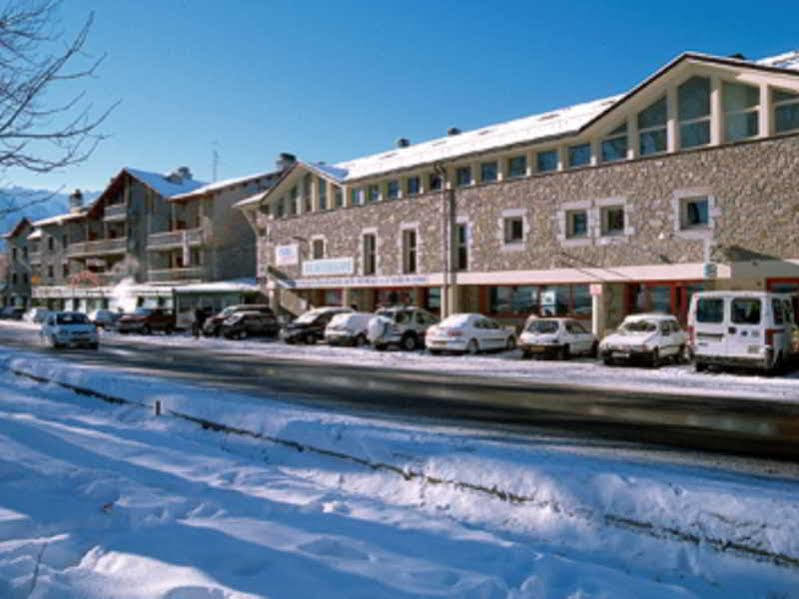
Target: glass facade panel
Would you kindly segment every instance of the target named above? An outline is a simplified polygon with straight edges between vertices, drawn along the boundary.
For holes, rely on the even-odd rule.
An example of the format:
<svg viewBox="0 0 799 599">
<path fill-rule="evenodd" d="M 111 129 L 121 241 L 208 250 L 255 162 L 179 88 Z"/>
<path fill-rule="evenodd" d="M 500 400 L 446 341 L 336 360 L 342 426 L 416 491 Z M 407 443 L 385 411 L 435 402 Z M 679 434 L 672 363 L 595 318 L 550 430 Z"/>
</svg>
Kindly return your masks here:
<svg viewBox="0 0 799 599">
<path fill-rule="evenodd" d="M 568 147 L 568 161 L 570 167 L 576 167 L 590 164 L 591 156 L 591 147 L 589 143 Z"/>
<path fill-rule="evenodd" d="M 432 191 L 440 191 L 443 186 L 443 180 L 441 176 L 435 173 L 431 173 L 429 177 L 429 189 Z"/>
<path fill-rule="evenodd" d="M 726 141 L 735 141 L 757 136 L 758 134 L 758 115 L 757 111 L 752 111 L 726 115 L 725 131 Z"/>
<path fill-rule="evenodd" d="M 399 199 L 399 181 L 395 180 L 392 180 L 387 183 L 387 195 L 389 199 Z"/>
<path fill-rule="evenodd" d="M 508 175 L 510 178 L 526 176 L 527 167 L 527 157 L 524 155 L 509 158 L 508 165 Z"/>
<path fill-rule="evenodd" d="M 678 116 L 680 121 L 691 120 L 704 117 L 709 116 L 710 112 L 710 78 L 694 76 L 678 87 L 677 93 L 678 97 Z"/>
<path fill-rule="evenodd" d="M 654 286 L 649 288 L 650 303 L 651 303 L 650 309 L 655 312 L 670 313 L 672 304 L 671 301 L 672 286 Z"/>
<path fill-rule="evenodd" d="M 641 156 L 664 152 L 667 150 L 667 132 L 665 128 L 641 133 L 639 137 L 640 141 L 639 152 Z"/>
<path fill-rule="evenodd" d="M 603 162 L 611 162 L 626 159 L 628 146 L 627 136 L 605 139 L 601 143 L 601 158 Z"/>
<path fill-rule="evenodd" d="M 723 82 L 722 89 L 724 110 L 727 112 L 732 112 L 744 110 L 757 106 L 760 102 L 760 88 L 747 85 Z"/>
<path fill-rule="evenodd" d="M 667 101 L 665 96 L 638 114 L 637 120 L 639 130 L 648 129 L 654 127 L 665 126 L 667 121 Z"/>
<path fill-rule="evenodd" d="M 516 287 L 502 286 L 500 287 L 491 287 L 489 295 L 490 301 L 490 307 L 489 309 L 491 313 L 526 315 L 538 312 L 539 303 L 538 300 L 538 287 L 534 286 L 522 286 Z"/>
<path fill-rule="evenodd" d="M 700 121 L 688 124 L 684 124 L 680 126 L 680 142 L 682 148 L 691 148 L 706 145 L 710 143 L 710 124 L 709 120 Z"/>
<path fill-rule="evenodd" d="M 776 107 L 775 112 L 775 128 L 776 132 L 785 132 L 799 129 L 799 102 L 791 104 L 788 104 Z"/>
<path fill-rule="evenodd" d="M 556 150 L 548 150 L 550 151 L 540 152 L 537 155 L 537 171 L 542 172 L 555 171 L 558 167 L 558 155 Z"/>
<path fill-rule="evenodd" d="M 380 200 L 380 190 L 379 185 L 368 185 L 368 192 L 367 197 L 369 202 L 376 202 Z"/>
<path fill-rule="evenodd" d="M 493 182 L 497 180 L 498 165 L 497 162 L 487 162 L 481 164 L 481 182 Z"/>
<path fill-rule="evenodd" d="M 407 178 L 407 187 L 406 191 L 408 196 L 418 195 L 420 191 L 420 178 L 417 176 Z"/>
<path fill-rule="evenodd" d="M 565 315 L 570 311 L 571 303 L 571 285 L 559 285 L 557 286 L 547 286 L 541 287 L 540 294 L 540 316 L 560 316 Z"/>
<path fill-rule="evenodd" d="M 456 182 L 459 187 L 471 185 L 472 180 L 471 167 L 466 166 L 457 168 L 456 173 Z"/>
</svg>

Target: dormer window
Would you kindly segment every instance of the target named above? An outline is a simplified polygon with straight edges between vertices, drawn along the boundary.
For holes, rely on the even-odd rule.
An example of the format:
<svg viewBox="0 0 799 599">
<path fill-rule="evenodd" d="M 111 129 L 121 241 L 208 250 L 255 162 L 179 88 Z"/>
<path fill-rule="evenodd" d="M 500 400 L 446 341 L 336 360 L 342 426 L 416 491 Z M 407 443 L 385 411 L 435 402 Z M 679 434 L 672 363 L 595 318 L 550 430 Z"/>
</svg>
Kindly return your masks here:
<svg viewBox="0 0 799 599">
<path fill-rule="evenodd" d="M 637 115 L 637 122 L 639 134 L 639 155 L 644 156 L 665 152 L 667 148 L 667 101 L 665 95 Z"/>
<path fill-rule="evenodd" d="M 683 149 L 703 146 L 710 144 L 710 79 L 706 77 L 693 76 L 677 88 L 678 104 L 678 115 L 680 127 L 680 144 Z"/>
<path fill-rule="evenodd" d="M 799 130 L 799 94 L 775 89 L 772 93 L 772 99 L 775 109 L 775 132 L 780 133 L 797 130 Z"/>
<path fill-rule="evenodd" d="M 623 124 L 609 133 L 601 142 L 601 156 L 602 162 L 611 162 L 626 159 L 628 146 L 627 139 L 627 124 L 625 121 Z"/>
<path fill-rule="evenodd" d="M 760 91 L 758 87 L 724 82 L 722 90 L 723 105 L 725 120 L 725 141 L 730 142 L 756 137 L 759 131 L 759 117 Z"/>
</svg>

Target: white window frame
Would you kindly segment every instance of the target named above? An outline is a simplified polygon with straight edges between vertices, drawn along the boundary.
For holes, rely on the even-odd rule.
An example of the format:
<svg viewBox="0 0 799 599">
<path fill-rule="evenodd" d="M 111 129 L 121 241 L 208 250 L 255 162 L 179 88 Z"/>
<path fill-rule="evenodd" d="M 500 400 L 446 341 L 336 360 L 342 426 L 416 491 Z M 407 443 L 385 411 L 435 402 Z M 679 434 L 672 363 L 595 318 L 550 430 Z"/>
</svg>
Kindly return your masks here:
<svg viewBox="0 0 799 599">
<path fill-rule="evenodd" d="M 633 204 L 629 202 L 627 196 L 614 196 L 612 197 L 598 199 L 594 201 L 593 215 L 590 217 L 594 224 L 594 229 L 593 234 L 597 241 L 597 245 L 605 245 L 622 241 L 627 241 L 631 236 L 635 234 L 635 229 L 631 224 L 633 208 Z M 609 233 L 606 229 L 606 213 L 612 209 L 619 209 L 623 210 L 624 216 L 624 226 L 622 230 L 618 232 Z"/>
<path fill-rule="evenodd" d="M 666 121 L 661 125 L 657 125 L 644 128 L 636 128 L 637 133 L 636 140 L 637 146 L 635 150 L 637 156 L 645 157 L 663 155 L 668 152 L 669 143 L 668 139 L 669 135 L 668 128 L 668 115 L 669 99 L 667 94 L 659 97 L 635 114 L 635 123 L 638 125 L 640 113 L 644 112 L 665 98 L 666 103 L 667 117 Z M 651 133 L 657 131 L 664 131 L 666 138 L 666 146 L 664 150 L 645 154 L 641 152 L 641 139 L 644 134 Z"/>
<path fill-rule="evenodd" d="M 453 257 L 453 262 L 451 270 L 461 272 L 466 272 L 472 269 L 472 258 L 473 254 L 472 250 L 473 242 L 473 230 L 471 221 L 466 216 L 459 216 L 456 220 L 456 226 L 465 226 L 466 236 L 466 258 L 467 265 L 466 269 L 460 269 L 458 263 L 458 255 L 459 243 L 455 235 L 455 250 Z"/>
<path fill-rule="evenodd" d="M 712 125 L 713 105 L 712 95 L 713 93 L 713 84 L 710 75 L 697 74 L 692 75 L 676 86 L 675 91 L 677 99 L 676 116 L 677 114 L 677 129 L 679 133 L 680 150 L 691 150 L 708 147 L 713 143 Z M 682 120 L 679 117 L 679 88 L 695 77 L 708 80 L 708 99 L 709 107 L 707 115 L 690 119 Z M 688 147 L 684 146 L 682 131 L 683 126 L 688 126 L 697 124 L 707 122 L 709 134 L 707 143 Z"/>
<path fill-rule="evenodd" d="M 377 228 L 373 226 L 373 228 L 362 229 L 360 235 L 360 246 L 358 254 L 360 259 L 359 271 L 362 276 L 379 276 L 381 272 L 380 265 L 380 254 L 379 250 L 380 244 L 380 239 Z M 365 273 L 365 268 L 366 260 L 364 242 L 366 235 L 374 235 L 375 241 L 375 256 L 374 273 L 368 274 Z"/>
<path fill-rule="evenodd" d="M 398 243 L 400 258 L 399 264 L 401 274 L 419 274 L 421 271 L 421 239 L 418 221 L 411 223 L 401 223 L 399 229 Z M 407 270 L 405 240 L 407 231 L 413 231 L 415 234 L 415 268 L 412 272 Z"/>
<path fill-rule="evenodd" d="M 606 135 L 599 139 L 598 146 L 598 151 L 597 162 L 604 164 L 612 164 L 626 160 L 629 152 L 629 137 L 628 135 L 629 125 L 626 119 L 622 123 L 610 131 Z M 608 160 L 604 159 L 602 147 L 604 143 L 613 141 L 619 139 L 624 139 L 628 147 L 627 147 L 624 155 L 618 159 Z M 615 132 L 623 128 L 625 130 L 621 133 L 613 133 Z"/>
<path fill-rule="evenodd" d="M 672 205 L 675 236 L 685 239 L 712 239 L 716 227 L 716 219 L 720 212 L 717 199 L 710 187 L 698 187 L 676 190 L 672 195 Z M 685 226 L 685 208 L 691 199 L 706 198 L 708 202 L 708 226 Z"/>
<path fill-rule="evenodd" d="M 775 134 L 780 135 L 794 133 L 799 131 L 799 128 L 797 128 L 776 132 L 776 112 L 779 107 L 795 104 L 799 105 L 799 97 L 796 98 L 772 102 L 772 113 L 770 116 L 773 121 L 773 127 Z M 780 91 L 786 93 L 790 93 L 799 94 L 799 91 L 776 88 L 770 88 L 769 93 L 773 94 L 775 92 Z M 763 102 L 763 98 L 761 98 L 761 103 Z"/>
<path fill-rule="evenodd" d="M 326 236 L 322 235 L 314 235 L 309 239 L 310 247 L 310 260 L 324 259 L 328 256 L 328 247 Z M 319 241 L 323 242 L 322 243 L 322 258 L 316 258 L 314 255 L 314 248 L 315 242 Z"/>
<path fill-rule="evenodd" d="M 596 211 L 591 200 L 582 200 L 580 201 L 568 202 L 561 205 L 555 215 L 557 232 L 556 237 L 562 247 L 570 247 L 589 246 L 594 243 L 594 234 L 597 220 Z M 587 215 L 587 233 L 583 236 L 575 237 L 568 235 L 571 224 L 569 221 L 569 215 L 583 210 Z"/>
<path fill-rule="evenodd" d="M 721 85 L 723 125 L 723 135 L 725 143 L 731 143 L 758 138 L 760 135 L 759 113 L 763 102 L 762 91 L 757 85 L 752 85 L 745 83 L 735 81 L 721 80 Z M 758 90 L 759 103 L 751 107 L 743 109 L 728 111 L 724 105 L 724 85 L 733 85 L 747 87 L 751 87 Z M 730 141 L 727 132 L 728 119 L 733 116 L 744 115 L 742 114 L 754 113 L 759 116 L 756 120 L 758 127 L 758 131 L 753 135 Z"/>
<path fill-rule="evenodd" d="M 530 235 L 530 228 L 527 208 L 513 208 L 511 209 L 506 209 L 502 211 L 498 220 L 498 238 L 500 245 L 501 251 L 522 251 L 526 249 L 528 240 Z M 523 235 L 521 241 L 515 241 L 507 242 L 505 237 L 506 225 L 506 221 L 512 219 L 518 219 L 521 218 Z"/>
</svg>

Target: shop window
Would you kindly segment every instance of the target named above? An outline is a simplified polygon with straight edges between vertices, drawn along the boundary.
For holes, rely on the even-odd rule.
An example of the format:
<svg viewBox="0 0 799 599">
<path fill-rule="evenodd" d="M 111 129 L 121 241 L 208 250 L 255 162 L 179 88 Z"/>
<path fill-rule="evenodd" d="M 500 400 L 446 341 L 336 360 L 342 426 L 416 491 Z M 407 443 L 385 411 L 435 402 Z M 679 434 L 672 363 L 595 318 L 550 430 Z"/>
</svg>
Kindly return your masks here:
<svg viewBox="0 0 799 599">
<path fill-rule="evenodd" d="M 505 244 L 516 244 L 523 243 L 524 239 L 524 228 L 523 217 L 519 216 L 515 216 L 513 217 L 507 217 L 503 219 L 504 241 Z"/>
<path fill-rule="evenodd" d="M 693 76 L 677 88 L 678 106 L 678 114 L 680 129 L 680 144 L 682 148 L 692 148 L 706 145 L 710 143 L 710 79 L 706 77 Z"/>
<path fill-rule="evenodd" d="M 403 263 L 403 274 L 412 274 L 417 272 L 417 240 L 416 231 L 412 229 L 407 229 L 402 231 Z"/>
<path fill-rule="evenodd" d="M 602 208 L 600 213 L 601 221 L 601 234 L 604 236 L 615 236 L 624 234 L 625 226 L 625 215 L 623 206 L 610 206 Z"/>
<path fill-rule="evenodd" d="M 681 229 L 688 229 L 707 228 L 709 225 L 709 199 L 704 195 L 703 197 L 683 198 L 681 202 Z"/>
<path fill-rule="evenodd" d="M 419 176 L 412 176 L 407 179 L 406 184 L 406 192 L 408 196 L 414 196 L 420 194 L 421 182 Z"/>
<path fill-rule="evenodd" d="M 557 150 L 553 150 L 538 152 L 536 158 L 537 172 L 548 172 L 557 170 L 558 166 L 558 155 Z"/>
<path fill-rule="evenodd" d="M 457 168 L 456 173 L 456 183 L 458 187 L 469 186 L 472 182 L 472 174 L 470 166 L 465 166 Z"/>
<path fill-rule="evenodd" d="M 512 157 L 508 160 L 508 178 L 516 178 L 525 176 L 527 171 L 527 159 L 526 155 L 522 155 L 518 156 Z"/>
<path fill-rule="evenodd" d="M 672 310 L 672 286 L 653 286 L 648 288 L 649 293 L 650 309 L 654 312 L 669 314 Z"/>
<path fill-rule="evenodd" d="M 783 304 L 781 300 L 777 299 L 772 299 L 772 308 L 774 319 L 775 324 L 780 325 L 784 323 L 785 317 L 784 313 Z"/>
<path fill-rule="evenodd" d="M 319 210 L 322 211 L 327 210 L 327 181 L 321 178 L 317 179 L 318 204 Z"/>
<path fill-rule="evenodd" d="M 436 312 L 440 310 L 441 306 L 441 287 L 431 287 L 426 289 L 426 295 L 425 308 L 432 312 Z"/>
<path fill-rule="evenodd" d="M 342 291 L 338 289 L 328 289 L 324 291 L 324 297 L 323 301 L 325 306 L 336 306 L 341 305 L 342 301 Z"/>
<path fill-rule="evenodd" d="M 432 191 L 439 191 L 443 189 L 443 180 L 442 176 L 436 173 L 431 173 L 429 176 L 429 189 Z"/>
<path fill-rule="evenodd" d="M 776 133 L 782 133 L 790 131 L 799 130 L 799 94 L 794 92 L 789 92 L 775 89 L 772 93 L 772 99 L 774 106 L 774 124 Z"/>
<path fill-rule="evenodd" d="M 589 165 L 591 160 L 591 147 L 589 143 L 577 145 L 568 147 L 568 163 L 570 168 L 572 168 Z"/>
<path fill-rule="evenodd" d="M 456 241 L 457 251 L 456 268 L 460 271 L 468 270 L 468 224 L 456 224 Z"/>
<path fill-rule="evenodd" d="M 493 314 L 509 314 L 526 315 L 538 313 L 539 302 L 538 301 L 538 287 L 534 286 L 498 286 L 489 288 L 489 311 Z"/>
<path fill-rule="evenodd" d="M 722 91 L 722 96 L 725 121 L 725 141 L 732 142 L 758 136 L 759 119 L 760 89 L 756 87 L 747 85 L 723 82 Z"/>
<path fill-rule="evenodd" d="M 387 198 L 394 200 L 399 198 L 399 192 L 400 188 L 399 185 L 399 181 L 395 180 L 390 180 L 387 184 Z"/>
<path fill-rule="evenodd" d="M 566 212 L 567 227 L 566 234 L 566 238 L 580 238 L 588 236 L 588 216 L 586 210 L 575 210 Z"/>
<path fill-rule="evenodd" d="M 376 234 L 365 234 L 363 237 L 363 275 L 374 275 L 376 272 Z"/>
<path fill-rule="evenodd" d="M 626 159 L 628 146 L 627 139 L 627 123 L 625 122 L 619 127 L 608 134 L 601 142 L 600 146 L 602 162 L 612 162 Z"/>
<path fill-rule="evenodd" d="M 664 152 L 667 150 L 667 101 L 665 96 L 637 114 L 637 122 L 639 134 L 639 155 L 644 156 Z"/>
<path fill-rule="evenodd" d="M 324 248 L 325 243 L 323 239 L 313 239 L 312 242 L 312 256 L 314 260 L 323 259 L 325 255 Z"/>
<path fill-rule="evenodd" d="M 380 201 L 380 188 L 378 184 L 373 184 L 368 186 L 367 197 L 369 202 L 376 202 Z"/>
<path fill-rule="evenodd" d="M 481 182 L 494 182 L 497 180 L 498 166 L 496 160 L 491 162 L 485 162 L 481 164 Z"/>
<path fill-rule="evenodd" d="M 539 296 L 540 302 L 540 316 L 563 316 L 569 313 L 571 305 L 571 285 L 560 285 L 558 286 L 549 286 L 541 287 Z"/>
</svg>

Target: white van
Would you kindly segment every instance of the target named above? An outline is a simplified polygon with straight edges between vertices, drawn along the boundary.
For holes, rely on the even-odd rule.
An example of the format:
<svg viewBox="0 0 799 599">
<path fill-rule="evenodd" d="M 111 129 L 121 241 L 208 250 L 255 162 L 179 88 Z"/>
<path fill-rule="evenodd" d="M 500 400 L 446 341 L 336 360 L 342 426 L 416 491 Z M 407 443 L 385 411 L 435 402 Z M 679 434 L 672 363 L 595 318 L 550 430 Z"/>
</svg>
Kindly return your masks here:
<svg viewBox="0 0 799 599">
<path fill-rule="evenodd" d="M 324 333 L 325 341 L 330 345 L 349 345 L 361 347 L 367 345 L 367 328 L 370 320 L 374 317 L 374 313 L 358 312 L 351 312 L 347 313 L 335 314 L 326 327 Z"/>
<path fill-rule="evenodd" d="M 705 370 L 708 365 L 737 366 L 756 368 L 769 372 L 779 369 L 787 364 L 795 355 L 794 337 L 796 329 L 796 316 L 791 295 L 757 291 L 713 291 L 696 293 L 692 296 L 688 318 L 688 329 L 697 371 Z"/>
</svg>

